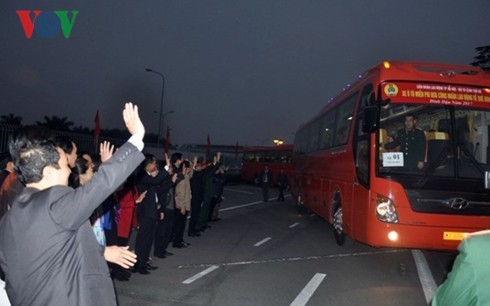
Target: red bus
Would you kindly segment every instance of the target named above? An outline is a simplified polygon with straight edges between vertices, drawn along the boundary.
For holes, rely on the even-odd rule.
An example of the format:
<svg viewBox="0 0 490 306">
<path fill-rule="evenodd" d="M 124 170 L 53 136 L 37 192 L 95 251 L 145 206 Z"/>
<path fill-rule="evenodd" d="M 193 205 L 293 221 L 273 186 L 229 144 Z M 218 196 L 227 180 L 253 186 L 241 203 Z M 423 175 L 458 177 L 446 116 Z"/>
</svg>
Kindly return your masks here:
<svg viewBox="0 0 490 306">
<path fill-rule="evenodd" d="M 290 181 L 292 170 L 292 164 L 293 144 L 282 144 L 284 145 L 270 146 L 258 146 L 244 147 L 243 159 L 242 162 L 242 179 L 247 182 L 257 184 L 259 183 L 258 179 L 260 174 L 264 169 L 265 165 L 268 165 L 270 171 L 271 171 L 273 179 L 273 184 L 276 185 L 276 181 L 281 169 L 284 171 Z"/>
<path fill-rule="evenodd" d="M 291 192 L 301 207 L 306 207 L 332 224 L 336 241 L 341 246 L 346 236 L 371 246 L 434 249 L 455 249 L 465 233 L 490 228 L 490 166 L 489 134 L 490 120 L 490 74 L 476 67 L 444 64 L 405 62 L 384 62 L 359 76 L 358 80 L 325 106 L 320 113 L 299 128 L 295 136 Z"/>
</svg>

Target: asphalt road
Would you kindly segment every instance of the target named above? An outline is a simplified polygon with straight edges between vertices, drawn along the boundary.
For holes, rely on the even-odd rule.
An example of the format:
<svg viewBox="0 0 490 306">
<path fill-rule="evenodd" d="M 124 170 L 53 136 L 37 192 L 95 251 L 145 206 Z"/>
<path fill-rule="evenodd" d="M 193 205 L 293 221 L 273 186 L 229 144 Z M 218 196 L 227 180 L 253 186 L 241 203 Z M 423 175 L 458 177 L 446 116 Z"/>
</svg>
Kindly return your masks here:
<svg viewBox="0 0 490 306">
<path fill-rule="evenodd" d="M 374 248 L 352 241 L 341 247 L 336 245 L 330 224 L 314 215 L 299 215 L 294 202 L 288 196 L 285 202 L 270 201 L 266 203 L 262 202 L 260 189 L 250 185 L 226 186 L 219 222 L 211 223 L 212 227 L 200 237 L 184 237 L 191 245 L 185 249 L 168 248 L 175 254 L 164 259 L 153 258 L 153 264 L 160 268 L 147 275 L 133 274 L 128 282 L 114 281 L 120 305 L 300 305 L 399 305 L 415 306 L 427 305 L 435 289 L 442 281 L 450 268 L 455 253 L 431 252 L 403 249 L 384 249 Z M 271 193 L 274 197 L 277 193 L 272 189 Z"/>
</svg>

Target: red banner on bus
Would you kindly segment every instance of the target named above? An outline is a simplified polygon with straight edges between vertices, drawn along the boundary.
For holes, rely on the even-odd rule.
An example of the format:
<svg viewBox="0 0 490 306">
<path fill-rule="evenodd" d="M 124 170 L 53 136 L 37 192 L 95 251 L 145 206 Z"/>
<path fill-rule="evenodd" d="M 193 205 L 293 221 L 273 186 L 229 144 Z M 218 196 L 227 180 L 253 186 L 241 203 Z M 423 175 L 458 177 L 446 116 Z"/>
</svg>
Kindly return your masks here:
<svg viewBox="0 0 490 306">
<path fill-rule="evenodd" d="M 382 84 L 383 92 L 382 90 L 383 99 L 391 99 L 391 103 L 407 103 L 424 104 L 445 105 L 490 108 L 490 89 L 486 88 L 471 87 L 465 86 L 457 86 L 449 84 L 407 83 L 409 82 L 391 82 Z"/>
</svg>

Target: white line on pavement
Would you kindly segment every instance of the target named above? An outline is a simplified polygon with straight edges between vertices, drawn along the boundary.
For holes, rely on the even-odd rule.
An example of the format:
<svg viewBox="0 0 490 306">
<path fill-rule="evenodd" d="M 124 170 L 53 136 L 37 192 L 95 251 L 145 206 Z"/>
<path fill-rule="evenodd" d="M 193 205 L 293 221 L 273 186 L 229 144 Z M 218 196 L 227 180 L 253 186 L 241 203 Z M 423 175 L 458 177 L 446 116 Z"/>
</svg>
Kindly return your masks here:
<svg viewBox="0 0 490 306">
<path fill-rule="evenodd" d="M 195 264 L 181 265 L 177 267 L 180 269 L 196 268 L 200 268 L 209 267 L 214 265 L 221 266 L 232 266 L 243 265 L 262 264 L 284 262 L 291 262 L 311 260 L 327 259 L 348 257 L 367 256 L 373 256 L 382 254 L 395 253 L 402 253 L 408 251 L 404 249 L 393 249 L 391 250 L 386 250 L 371 252 L 350 253 L 332 254 L 312 256 L 297 257 L 277 258 L 262 260 L 245 261 L 237 262 L 212 263 L 204 264 Z"/>
<path fill-rule="evenodd" d="M 251 195 L 256 193 L 253 192 L 250 192 L 236 189 L 228 188 L 223 189 L 226 191 L 236 192 L 239 193 L 247 194 Z"/>
<path fill-rule="evenodd" d="M 268 237 L 260 241 L 253 245 L 256 247 L 257 247 L 263 244 L 272 239 L 271 237 Z"/>
<path fill-rule="evenodd" d="M 289 226 L 289 228 L 293 228 L 300 224 L 301 223 L 297 222 L 292 224 Z"/>
<path fill-rule="evenodd" d="M 213 265 L 205 270 L 187 279 L 182 282 L 184 284 L 189 284 L 202 277 L 218 268 L 220 266 Z"/>
<path fill-rule="evenodd" d="M 241 205 L 231 207 L 223 208 L 219 210 L 220 212 L 232 210 L 246 207 L 255 205 L 265 203 L 262 201 L 256 201 L 258 202 L 254 202 Z"/>
<path fill-rule="evenodd" d="M 222 208 L 219 210 L 220 212 L 234 210 L 234 209 L 238 209 L 246 207 L 260 204 L 264 204 L 264 201 L 255 201 L 257 202 L 253 202 L 240 205 L 224 208 Z M 285 195 L 285 197 L 290 197 L 290 195 Z"/>
<path fill-rule="evenodd" d="M 412 254 L 414 258 L 416 265 L 418 273 L 419 279 L 421 283 L 423 289 L 427 304 L 429 304 L 433 297 L 437 288 L 437 286 L 429 267 L 426 259 L 423 254 L 420 250 L 412 250 Z"/>
<path fill-rule="evenodd" d="M 290 305 L 291 306 L 303 306 L 307 303 L 318 287 L 326 276 L 326 274 L 318 273 L 309 281 L 309 282 L 303 289 L 300 293 Z"/>
</svg>

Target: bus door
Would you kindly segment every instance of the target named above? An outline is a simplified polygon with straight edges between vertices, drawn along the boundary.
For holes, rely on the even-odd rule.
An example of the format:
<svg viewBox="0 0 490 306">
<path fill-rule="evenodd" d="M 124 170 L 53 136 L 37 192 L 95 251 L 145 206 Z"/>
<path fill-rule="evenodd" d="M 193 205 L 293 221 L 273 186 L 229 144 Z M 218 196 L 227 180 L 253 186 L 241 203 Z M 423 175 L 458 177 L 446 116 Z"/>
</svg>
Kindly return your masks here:
<svg viewBox="0 0 490 306">
<path fill-rule="evenodd" d="M 369 84 L 363 88 L 361 95 L 361 99 L 356 118 L 355 129 L 353 136 L 353 150 L 356 173 L 356 177 L 354 181 L 352 192 L 352 221 L 355 226 L 350 229 L 347 225 L 347 230 L 353 238 L 362 239 L 367 230 L 367 219 L 366 214 L 368 213 L 370 198 L 370 176 L 371 154 L 371 133 L 363 131 L 364 115 L 364 108 L 374 101 L 370 101 L 370 97 L 374 97 L 373 92 L 373 86 Z"/>
</svg>

